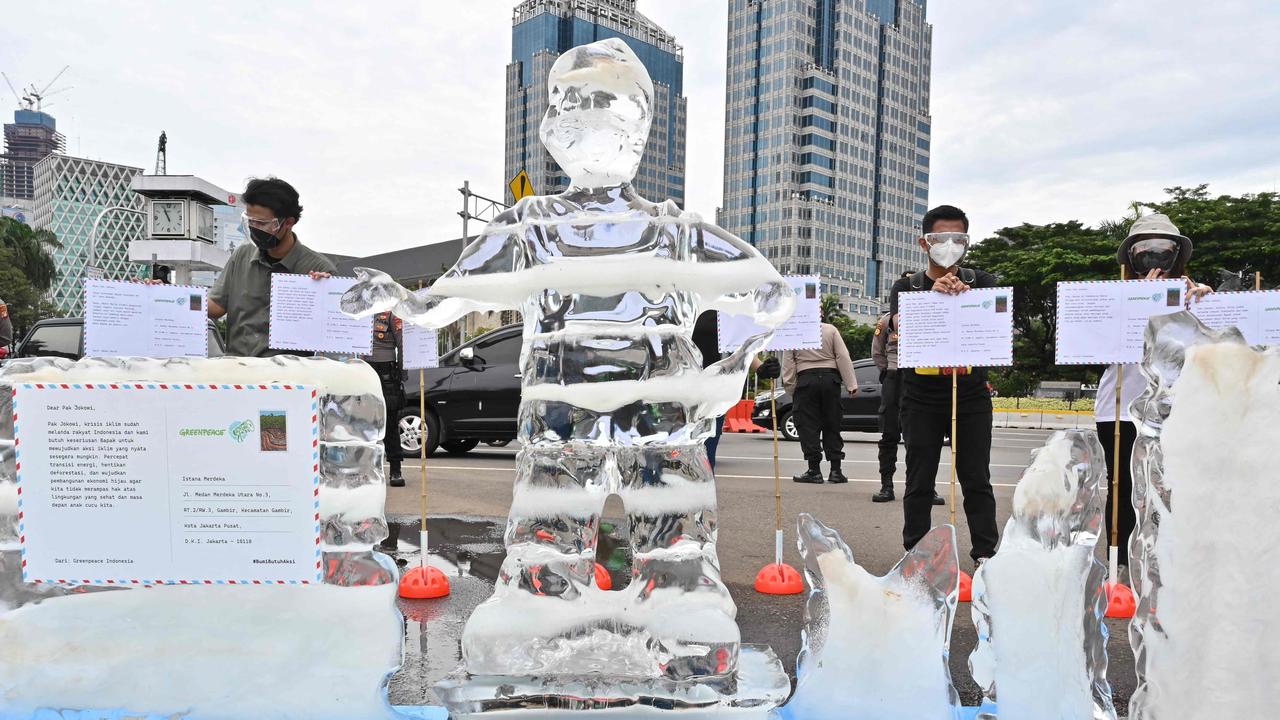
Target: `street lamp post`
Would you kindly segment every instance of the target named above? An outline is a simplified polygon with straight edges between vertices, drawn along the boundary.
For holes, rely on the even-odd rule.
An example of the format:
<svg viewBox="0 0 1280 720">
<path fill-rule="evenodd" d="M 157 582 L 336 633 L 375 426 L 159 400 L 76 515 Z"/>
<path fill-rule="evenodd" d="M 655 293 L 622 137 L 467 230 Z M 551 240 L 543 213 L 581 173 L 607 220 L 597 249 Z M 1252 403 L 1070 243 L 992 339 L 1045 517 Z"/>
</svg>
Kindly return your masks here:
<svg viewBox="0 0 1280 720">
<path fill-rule="evenodd" d="M 96 246 L 97 232 L 100 220 L 107 214 L 114 211 L 132 212 L 145 218 L 146 214 L 145 211 L 123 206 L 113 206 L 104 209 L 96 216 L 92 226 L 89 241 L 89 253 L 88 262 L 86 268 L 86 274 L 93 272 L 100 272 L 96 266 L 97 253 L 96 252 Z"/>
</svg>

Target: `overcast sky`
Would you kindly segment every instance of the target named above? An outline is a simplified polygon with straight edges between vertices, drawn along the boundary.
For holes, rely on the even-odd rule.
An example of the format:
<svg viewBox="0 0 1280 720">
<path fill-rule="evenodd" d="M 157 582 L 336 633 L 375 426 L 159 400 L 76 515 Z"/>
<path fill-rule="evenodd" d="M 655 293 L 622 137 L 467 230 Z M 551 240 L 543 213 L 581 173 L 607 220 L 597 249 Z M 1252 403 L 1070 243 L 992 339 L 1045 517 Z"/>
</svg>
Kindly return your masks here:
<svg viewBox="0 0 1280 720">
<path fill-rule="evenodd" d="M 0 27 L 0 68 L 17 84 L 46 83 L 65 64 L 72 66 L 55 87 L 72 87 L 50 100 L 69 153 L 152 169 L 159 131 L 168 131 L 168 172 L 195 174 L 234 191 L 251 175 L 276 174 L 296 184 L 306 208 L 298 232 L 306 243 L 324 251 L 362 255 L 460 236 L 460 186 L 466 178 L 477 193 L 502 198 L 504 70 L 510 59 L 512 0 L 355 2 L 210 2 L 183 6 L 140 1 L 66 2 L 48 1 L 7 6 Z M 1077 219 L 1090 223 L 1122 215 L 1133 200 L 1159 199 L 1164 187 L 1208 182 L 1216 192 L 1274 191 L 1280 182 L 1280 1 L 1268 0 L 932 0 L 928 17 L 934 28 L 931 204 L 952 203 L 968 210 L 977 237 L 1009 224 Z M 684 44 L 688 112 L 687 206 L 711 218 L 721 198 L 726 8 L 723 0 L 640 0 L 640 8 Z M 16 103 L 2 87 L 5 121 Z"/>
</svg>

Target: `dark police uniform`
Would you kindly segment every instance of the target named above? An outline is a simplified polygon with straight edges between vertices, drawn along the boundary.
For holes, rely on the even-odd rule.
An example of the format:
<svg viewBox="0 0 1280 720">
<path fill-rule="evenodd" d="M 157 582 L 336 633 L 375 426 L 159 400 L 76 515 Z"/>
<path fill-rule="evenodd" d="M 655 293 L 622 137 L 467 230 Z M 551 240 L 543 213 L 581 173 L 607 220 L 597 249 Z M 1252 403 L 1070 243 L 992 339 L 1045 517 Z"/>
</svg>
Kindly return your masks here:
<svg viewBox="0 0 1280 720">
<path fill-rule="evenodd" d="M 384 439 L 385 452 L 390 466 L 392 478 L 400 478 L 402 462 L 398 426 L 399 414 L 405 403 L 405 395 L 403 383 L 403 354 L 402 321 L 389 312 L 375 315 L 372 353 L 365 359 L 379 376 L 386 409 L 386 429 Z"/>
<path fill-rule="evenodd" d="M 890 327 L 892 315 L 884 314 L 877 323 L 872 345 L 873 359 L 880 371 L 881 391 L 881 402 L 878 409 L 881 438 L 878 443 L 878 458 L 882 489 L 892 492 L 897 460 L 898 446 L 901 439 L 901 431 L 899 423 L 899 381 L 897 365 L 897 339 Z"/>
<path fill-rule="evenodd" d="M 906 442 L 906 492 L 904 496 L 904 547 L 909 550 L 930 530 L 935 483 L 944 438 L 950 429 L 952 377 L 937 370 L 918 368 L 900 370 L 900 422 Z M 971 555 L 975 560 L 994 556 L 998 540 L 995 499 L 990 480 L 990 453 L 992 433 L 992 407 L 985 369 L 975 368 L 958 376 L 957 397 L 956 476 L 963 492 L 965 511 L 971 534 Z M 890 318 L 897 317 L 899 292 L 932 291 L 934 281 L 923 271 L 897 281 L 890 290 Z M 959 268 L 959 278 L 972 288 L 996 287 L 996 276 L 979 270 Z"/>
</svg>

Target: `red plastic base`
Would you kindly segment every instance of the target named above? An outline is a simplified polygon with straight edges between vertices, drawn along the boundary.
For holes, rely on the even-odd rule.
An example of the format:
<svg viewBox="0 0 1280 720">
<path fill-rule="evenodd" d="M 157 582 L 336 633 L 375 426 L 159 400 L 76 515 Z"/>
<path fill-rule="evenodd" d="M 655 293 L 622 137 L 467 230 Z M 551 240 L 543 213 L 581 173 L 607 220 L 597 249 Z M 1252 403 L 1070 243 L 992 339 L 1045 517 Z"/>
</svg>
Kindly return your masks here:
<svg viewBox="0 0 1280 720">
<path fill-rule="evenodd" d="M 607 568 L 603 564 L 596 563 L 594 571 L 596 584 L 599 589 L 606 591 L 612 590 L 612 581 L 611 576 Z"/>
<path fill-rule="evenodd" d="M 762 594 L 781 595 L 801 594 L 804 590 L 804 581 L 799 571 L 789 565 L 776 563 L 767 565 L 757 574 L 755 582 L 755 589 Z"/>
<path fill-rule="evenodd" d="M 400 580 L 399 593 L 400 597 L 412 599 L 432 599 L 444 597 L 450 594 L 450 586 L 448 578 L 439 568 L 428 566 L 417 566 L 406 571 Z"/>
<path fill-rule="evenodd" d="M 961 571 L 959 575 L 959 585 L 958 602 L 972 602 L 972 577 L 967 573 Z"/>
<path fill-rule="evenodd" d="M 1107 582 L 1105 588 L 1108 599 L 1108 605 L 1105 617 L 1124 619 L 1133 618 L 1136 612 L 1136 599 L 1131 589 L 1123 584 Z"/>
</svg>

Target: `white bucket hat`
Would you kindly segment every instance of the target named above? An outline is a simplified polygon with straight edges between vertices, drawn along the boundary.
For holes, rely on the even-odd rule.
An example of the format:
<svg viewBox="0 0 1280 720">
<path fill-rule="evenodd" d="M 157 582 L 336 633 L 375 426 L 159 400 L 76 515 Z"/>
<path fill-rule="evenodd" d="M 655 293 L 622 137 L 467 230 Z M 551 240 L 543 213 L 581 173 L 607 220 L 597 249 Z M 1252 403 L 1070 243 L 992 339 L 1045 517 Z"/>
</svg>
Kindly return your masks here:
<svg viewBox="0 0 1280 720">
<path fill-rule="evenodd" d="M 1119 265 L 1129 265 L 1129 251 L 1134 242 L 1144 237 L 1168 237 L 1178 241 L 1180 247 L 1177 266 L 1184 267 L 1191 257 L 1193 246 L 1192 241 L 1187 237 L 1181 234 L 1178 229 L 1165 214 L 1156 213 L 1139 218 L 1131 225 L 1128 235 L 1119 247 L 1116 257 Z"/>
</svg>

